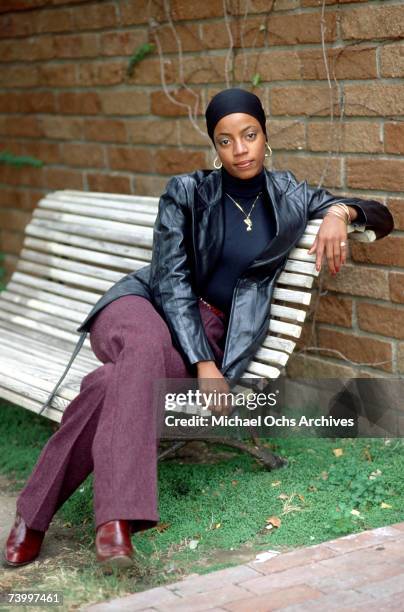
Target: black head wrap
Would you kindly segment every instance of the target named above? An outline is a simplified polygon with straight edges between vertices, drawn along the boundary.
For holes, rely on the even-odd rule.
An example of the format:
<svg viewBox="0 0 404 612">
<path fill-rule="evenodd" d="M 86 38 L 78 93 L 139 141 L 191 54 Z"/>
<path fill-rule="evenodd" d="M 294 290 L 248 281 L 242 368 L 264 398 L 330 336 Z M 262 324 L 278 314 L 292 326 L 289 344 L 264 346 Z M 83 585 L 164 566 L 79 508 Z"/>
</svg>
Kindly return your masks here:
<svg viewBox="0 0 404 612">
<path fill-rule="evenodd" d="M 265 124 L 266 120 L 265 113 L 260 100 L 256 95 L 246 90 L 238 88 L 230 88 L 222 91 L 215 95 L 210 101 L 207 107 L 205 114 L 207 129 L 210 139 L 214 142 L 213 134 L 215 127 L 221 118 L 232 113 L 246 113 L 256 118 L 260 124 L 265 135 L 267 137 Z"/>
</svg>

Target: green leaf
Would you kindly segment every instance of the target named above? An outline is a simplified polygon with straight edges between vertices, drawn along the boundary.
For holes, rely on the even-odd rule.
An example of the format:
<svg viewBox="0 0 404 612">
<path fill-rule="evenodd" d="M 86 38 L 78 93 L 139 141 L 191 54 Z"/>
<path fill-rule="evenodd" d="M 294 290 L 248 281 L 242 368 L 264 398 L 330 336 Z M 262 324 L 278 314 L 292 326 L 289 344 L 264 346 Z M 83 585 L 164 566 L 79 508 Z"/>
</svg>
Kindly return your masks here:
<svg viewBox="0 0 404 612">
<path fill-rule="evenodd" d="M 152 43 L 145 43 L 138 47 L 129 59 L 129 63 L 128 65 L 127 72 L 128 76 L 132 76 L 135 65 L 144 59 L 144 58 L 155 50 L 155 45 Z"/>
<path fill-rule="evenodd" d="M 28 166 L 39 167 L 43 166 L 43 161 L 38 159 L 34 157 L 26 156 L 17 156 L 10 152 L 6 150 L 0 152 L 0 163 L 2 163 L 16 167 Z"/>
<path fill-rule="evenodd" d="M 252 83 L 254 87 L 258 87 L 261 83 L 262 81 L 261 77 L 259 73 L 256 73 L 252 78 Z"/>
</svg>

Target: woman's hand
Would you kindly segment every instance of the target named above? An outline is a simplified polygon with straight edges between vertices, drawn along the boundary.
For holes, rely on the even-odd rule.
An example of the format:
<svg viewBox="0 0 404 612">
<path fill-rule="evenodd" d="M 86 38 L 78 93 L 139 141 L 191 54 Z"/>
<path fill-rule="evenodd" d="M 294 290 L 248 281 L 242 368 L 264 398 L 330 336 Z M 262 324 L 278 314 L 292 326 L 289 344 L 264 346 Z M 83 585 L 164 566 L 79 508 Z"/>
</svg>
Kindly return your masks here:
<svg viewBox="0 0 404 612">
<path fill-rule="evenodd" d="M 219 393 L 228 394 L 230 393 L 230 388 L 228 383 L 216 365 L 214 361 L 202 361 L 197 363 L 197 375 L 199 383 L 199 390 L 206 394 L 214 393 L 219 394 Z M 216 414 L 227 415 L 231 413 L 232 406 L 231 403 L 231 399 L 229 396 L 226 398 L 218 398 L 218 401 L 209 405 L 209 409 Z"/>
<path fill-rule="evenodd" d="M 309 254 L 316 253 L 316 270 L 320 272 L 324 254 L 327 259 L 329 271 L 333 276 L 338 272 L 341 266 L 346 263 L 347 241 L 347 227 L 345 221 L 333 214 L 327 214 L 324 218 L 320 226 L 318 233 L 312 246 L 308 252 Z"/>
</svg>

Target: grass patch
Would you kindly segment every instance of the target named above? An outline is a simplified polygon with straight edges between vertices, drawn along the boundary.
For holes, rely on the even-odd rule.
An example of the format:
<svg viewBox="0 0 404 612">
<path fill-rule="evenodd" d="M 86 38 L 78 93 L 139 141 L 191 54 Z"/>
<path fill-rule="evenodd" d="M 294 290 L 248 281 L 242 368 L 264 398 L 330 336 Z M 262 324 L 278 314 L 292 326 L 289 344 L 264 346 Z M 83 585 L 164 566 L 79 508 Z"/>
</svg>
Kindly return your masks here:
<svg viewBox="0 0 404 612">
<path fill-rule="evenodd" d="M 68 555 L 58 560 L 47 580 L 55 580 L 69 601 L 81 604 L 116 596 L 177 580 L 182 575 L 195 571 L 201 573 L 240 563 L 253 557 L 255 553 L 268 548 L 282 550 L 318 543 L 345 534 L 394 523 L 404 520 L 404 490 L 402 486 L 402 474 L 404 470 L 404 449 L 401 439 L 368 439 L 282 438 L 268 443 L 274 451 L 288 458 L 290 466 L 270 473 L 249 456 L 218 446 L 210 447 L 200 462 L 177 458 L 159 464 L 159 507 L 161 524 L 156 528 L 133 536 L 133 541 L 138 553 L 140 568 L 123 576 L 103 576 L 95 564 L 93 544 L 94 530 L 92 507 L 92 479 L 91 475 L 58 512 L 56 518 L 75 533 L 73 547 L 77 554 L 70 568 Z M 19 490 L 32 469 L 43 446 L 58 426 L 17 406 L 1 402 L 0 471 L 12 480 L 15 490 Z M 32 575 L 37 581 L 43 562 L 26 567 L 26 577 L 36 568 Z M 268 527 L 280 518 L 280 527 Z"/>
</svg>

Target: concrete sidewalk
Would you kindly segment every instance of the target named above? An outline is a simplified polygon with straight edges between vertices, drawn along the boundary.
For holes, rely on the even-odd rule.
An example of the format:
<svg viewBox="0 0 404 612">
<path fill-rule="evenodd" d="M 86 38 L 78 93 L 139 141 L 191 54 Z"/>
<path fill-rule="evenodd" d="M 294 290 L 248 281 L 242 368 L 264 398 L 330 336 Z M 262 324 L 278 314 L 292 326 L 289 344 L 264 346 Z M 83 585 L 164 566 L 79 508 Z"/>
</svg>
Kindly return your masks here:
<svg viewBox="0 0 404 612">
<path fill-rule="evenodd" d="M 94 612 L 126 612 L 200 612 L 204 611 L 255 612 L 267 612 L 278 610 L 290 612 L 342 610 L 352 612 L 404 611 L 404 522 L 347 536 L 313 546 L 277 555 L 262 563 L 254 561 L 231 568 L 199 576 L 194 575 L 178 582 L 125 597 L 89 606 L 84 610 Z"/>
</svg>

